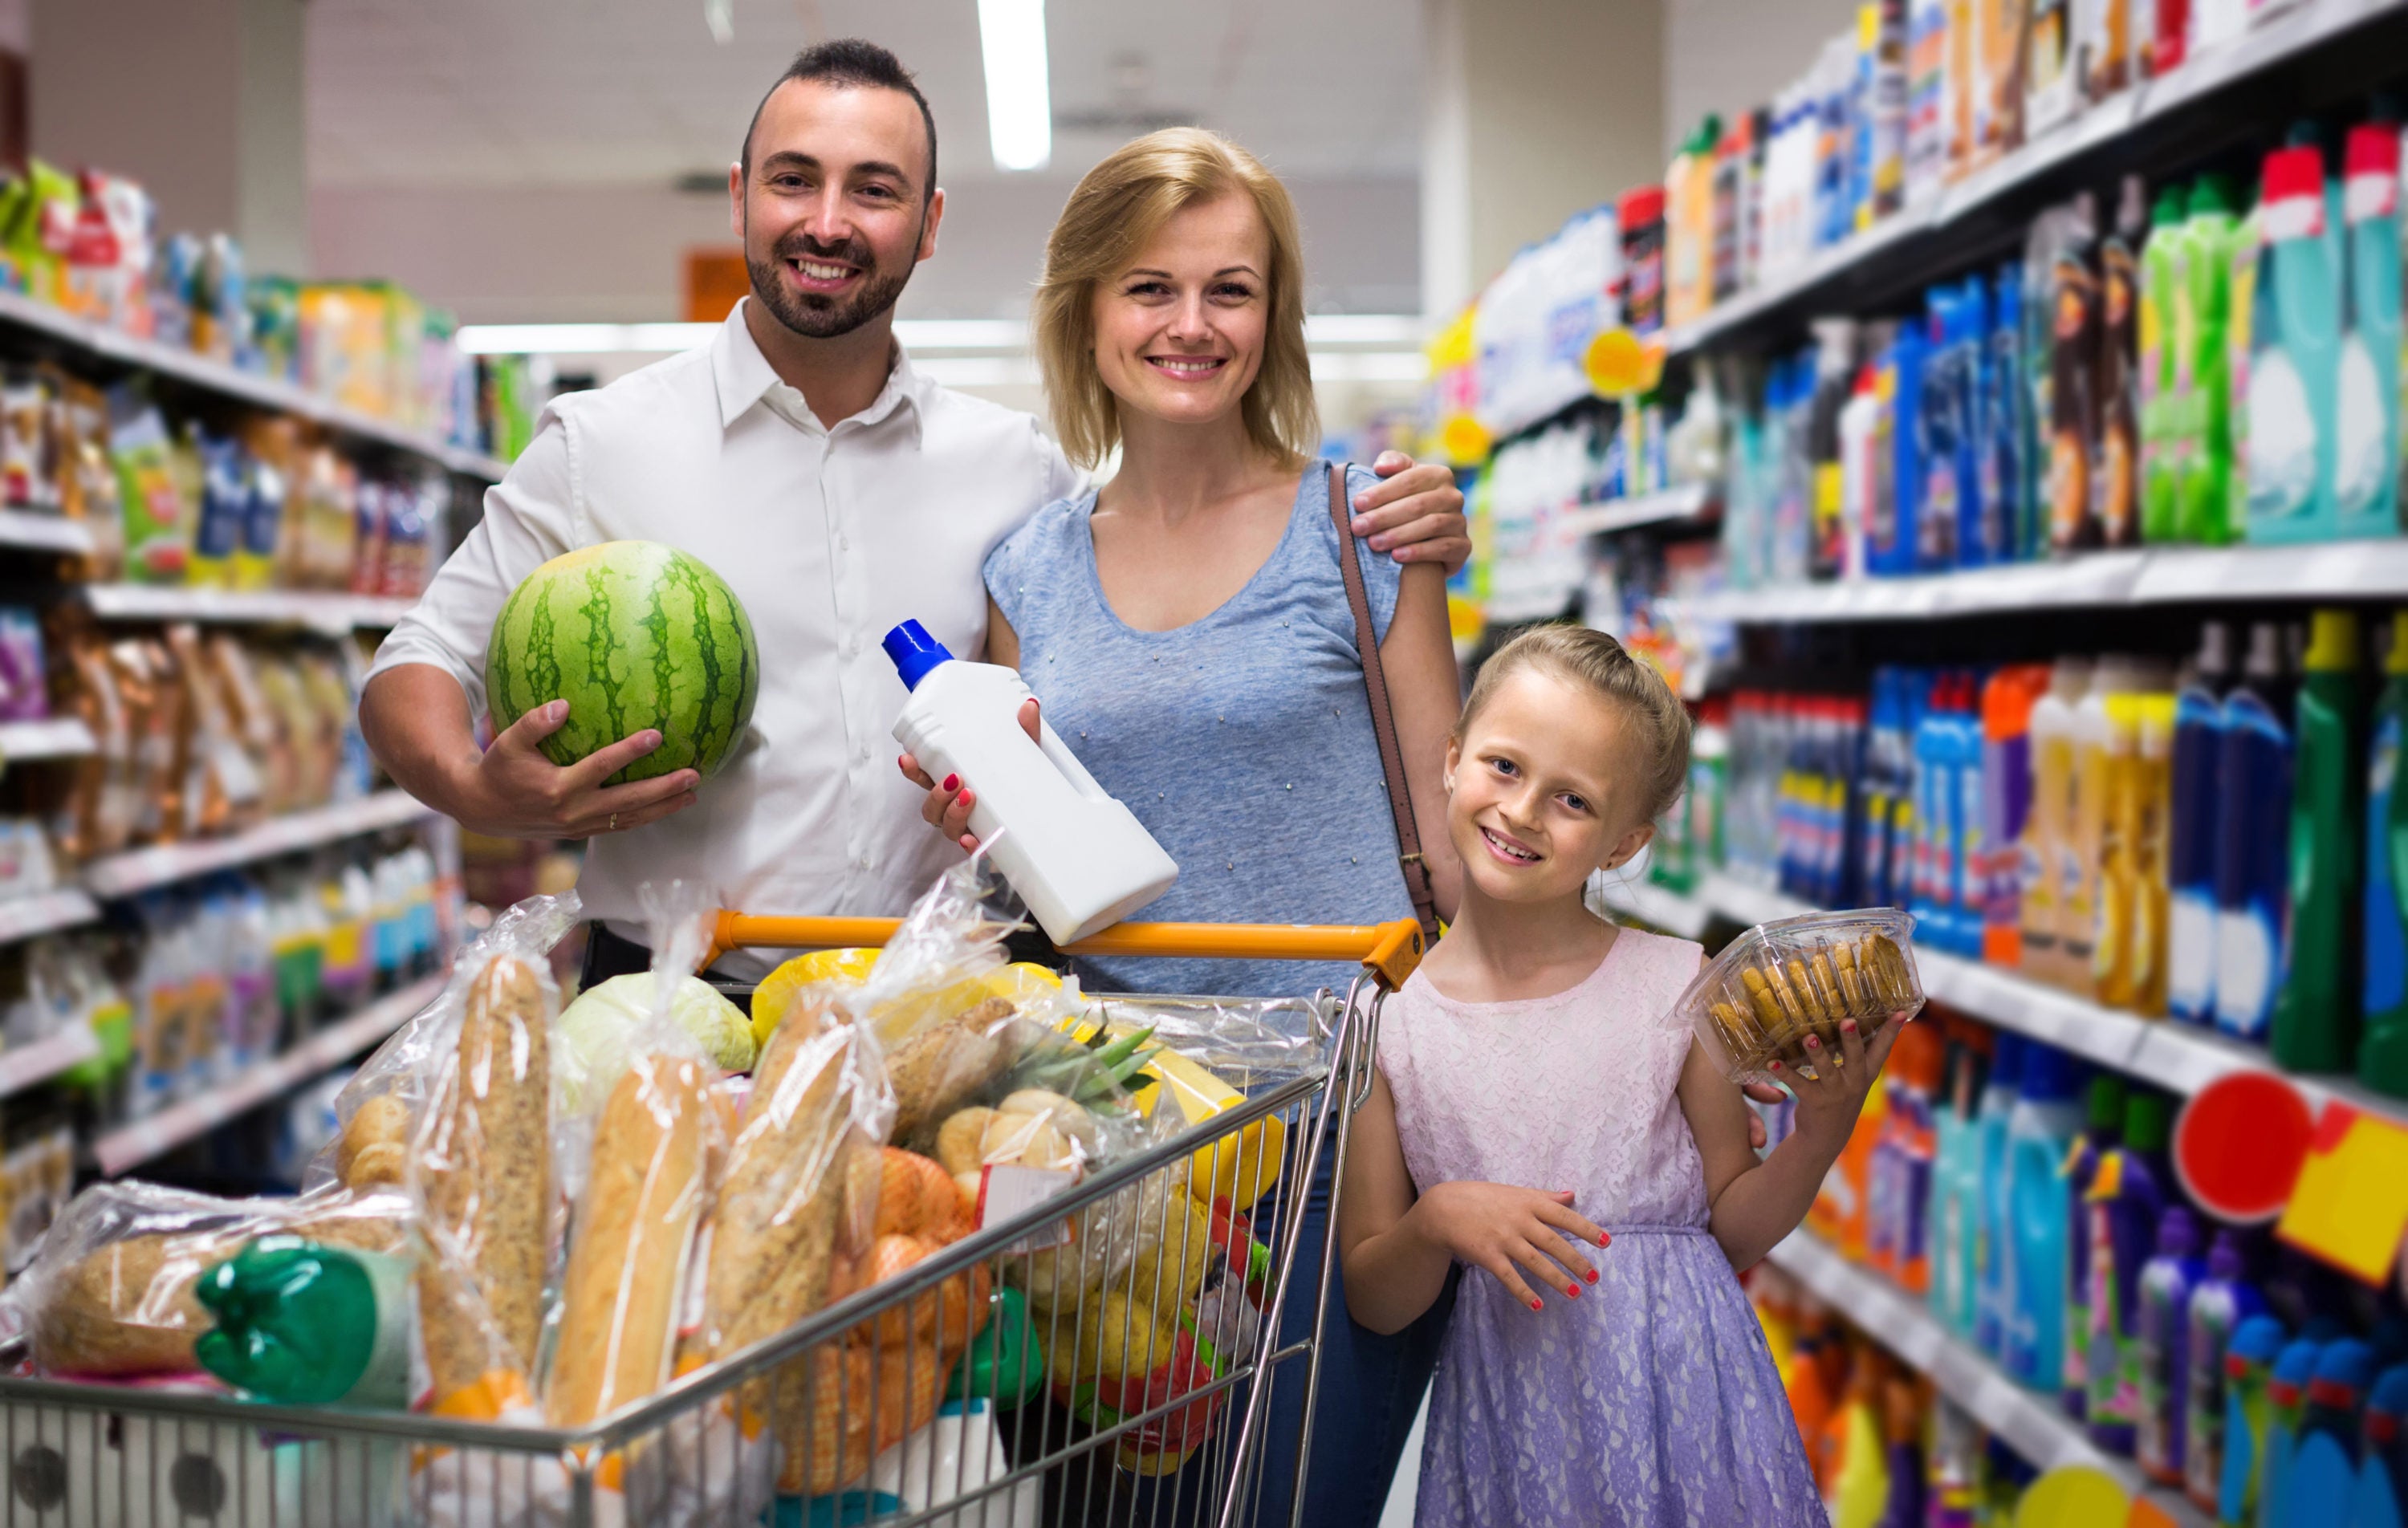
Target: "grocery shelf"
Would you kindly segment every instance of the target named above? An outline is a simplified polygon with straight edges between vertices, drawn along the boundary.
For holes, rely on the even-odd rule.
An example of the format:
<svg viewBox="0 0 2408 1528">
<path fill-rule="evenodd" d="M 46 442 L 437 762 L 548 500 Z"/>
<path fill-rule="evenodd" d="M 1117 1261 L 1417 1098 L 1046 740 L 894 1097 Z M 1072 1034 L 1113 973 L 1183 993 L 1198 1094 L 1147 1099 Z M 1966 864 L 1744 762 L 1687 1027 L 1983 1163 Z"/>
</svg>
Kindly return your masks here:
<svg viewBox="0 0 2408 1528">
<path fill-rule="evenodd" d="M 402 425 L 336 404 L 291 382 L 245 371 L 175 346 L 122 333 L 20 293 L 0 292 L 0 326 L 36 335 L 47 340 L 123 366 L 146 371 L 223 398 L 308 419 L 348 436 L 407 451 L 466 476 L 495 481 L 508 470 L 505 463 Z"/>
<path fill-rule="evenodd" d="M 46 933 L 95 921 L 100 918 L 100 908 L 88 893 L 79 888 L 71 887 L 0 899 L 0 943 L 15 942 Z"/>
<path fill-rule="evenodd" d="M 84 555 L 95 550 L 95 540 L 86 523 L 58 515 L 21 510 L 0 510 L 0 547 Z"/>
<path fill-rule="evenodd" d="M 1978 214 L 2007 213 L 2006 203 L 2040 179 L 2088 165 L 2105 174 L 2133 167 L 2133 135 L 2153 129 L 2180 133 L 2177 115 L 2196 126 L 2203 118 L 2212 135 L 2255 118 L 2239 112 L 2224 117 L 2218 98 L 2306 60 L 2357 27 L 2408 9 L 2401 0 L 2310 0 L 2226 45 L 2193 57 L 2172 71 L 2097 105 L 1945 189 L 1823 251 L 1780 279 L 1766 282 L 1718 306 L 1701 319 L 1666 335 L 1668 354 L 1692 352 L 1757 327 L 1787 321 L 1813 304 L 1842 309 L 1899 297 L 1962 263 L 1971 242 L 1956 225 Z"/>
<path fill-rule="evenodd" d="M 1578 535 L 1612 533 L 1643 526 L 1700 520 L 1713 502 L 1712 487 L 1698 483 L 1580 507 L 1561 518 Z"/>
<path fill-rule="evenodd" d="M 107 1133 L 93 1141 L 93 1155 L 101 1175 L 112 1178 L 200 1136 L 230 1120 L 324 1072 L 390 1035 L 440 992 L 446 978 L 438 974 L 419 979 L 369 1005 L 272 1059 L 257 1064 L 221 1086 Z"/>
<path fill-rule="evenodd" d="M 1711 921 L 1713 910 L 1702 902 L 1641 878 L 1615 878 L 1601 871 L 1591 880 L 1590 904 L 1610 913 L 1629 917 L 1670 934 L 1694 940 L 1701 937 Z"/>
<path fill-rule="evenodd" d="M 92 893 L 106 898 L 120 897 L 197 876 L 412 822 L 435 814 L 433 810 L 399 790 L 388 790 L 356 800 L 272 819 L 230 836 L 156 846 L 100 858 L 86 866 L 81 878 Z"/>
<path fill-rule="evenodd" d="M 0 1050 L 0 1097 L 10 1095 L 43 1082 L 99 1054 L 98 1039 L 89 1024 L 78 1021 L 40 1040 Z"/>
<path fill-rule="evenodd" d="M 0 722 L 0 763 L 86 755 L 95 751 L 96 742 L 87 724 L 79 718 L 62 717 Z"/>
<path fill-rule="evenodd" d="M 1883 1277 L 1850 1263 L 1812 1234 L 1800 1228 L 1776 1246 L 1768 1258 L 1913 1368 L 1931 1377 L 1936 1389 L 2028 1461 L 2043 1470 L 2071 1465 L 2092 1465 L 2117 1478 L 2128 1492 L 2145 1497 L 2178 1524 L 2205 1526 L 2207 1520 L 2179 1493 L 2152 1486 L 2130 1461 L 2105 1454 L 2092 1444 L 2080 1425 L 2053 1402 L 2017 1385 L 1984 1355 L 1956 1336 L 1919 1300 Z"/>
<path fill-rule="evenodd" d="M 402 598 L 308 591 L 265 590 L 244 591 L 202 587 L 122 583 L 96 583 L 74 586 L 94 615 L 106 620 L 146 621 L 190 621 L 198 622 L 300 625 L 333 635 L 356 630 L 391 628 L 415 602 Z"/>
</svg>

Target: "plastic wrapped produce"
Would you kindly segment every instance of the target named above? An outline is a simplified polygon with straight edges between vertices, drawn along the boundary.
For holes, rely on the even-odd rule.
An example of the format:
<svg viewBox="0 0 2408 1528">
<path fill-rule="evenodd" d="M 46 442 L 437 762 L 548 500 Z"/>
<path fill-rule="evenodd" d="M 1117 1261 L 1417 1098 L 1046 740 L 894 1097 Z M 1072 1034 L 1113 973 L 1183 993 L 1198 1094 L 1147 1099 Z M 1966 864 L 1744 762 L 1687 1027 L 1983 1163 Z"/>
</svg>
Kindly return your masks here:
<svg viewBox="0 0 2408 1528">
<path fill-rule="evenodd" d="M 1912 952 L 1912 916 L 1891 908 L 1811 914 L 1768 922 L 1742 934 L 1701 972 L 1677 1005 L 1719 1069 L 1735 1081 L 1770 1081 L 1772 1062 L 1810 1078 L 1817 1074 L 1805 1042 L 1810 1035 L 1819 1038 L 1825 1053 L 1837 1061 L 1841 1021 L 1852 1019 L 1867 1033 L 1893 1013 L 1918 1011 L 1925 998 Z"/>
</svg>

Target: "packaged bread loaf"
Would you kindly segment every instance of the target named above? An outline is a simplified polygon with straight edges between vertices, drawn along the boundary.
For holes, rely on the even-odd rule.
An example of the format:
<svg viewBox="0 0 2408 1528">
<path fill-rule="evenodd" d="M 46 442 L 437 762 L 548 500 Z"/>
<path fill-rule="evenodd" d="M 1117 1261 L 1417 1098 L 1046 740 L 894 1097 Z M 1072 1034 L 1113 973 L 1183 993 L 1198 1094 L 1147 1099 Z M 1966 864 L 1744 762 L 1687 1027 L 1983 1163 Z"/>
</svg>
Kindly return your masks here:
<svg viewBox="0 0 2408 1528">
<path fill-rule="evenodd" d="M 1795 1074 L 1815 1077 L 1818 1064 L 1842 1064 L 1841 1023 L 1852 1019 L 1867 1035 L 1893 1013 L 1918 1011 L 1925 998 L 1912 955 L 1912 916 L 1897 909 L 1881 908 L 1846 912 L 1816 913 L 1769 922 L 1742 934 L 1706 966 L 1679 1001 L 1676 1011 L 1692 1025 L 1712 1060 L 1735 1081 L 1768 1081 L 1776 1077 L 1774 1063 Z"/>
</svg>

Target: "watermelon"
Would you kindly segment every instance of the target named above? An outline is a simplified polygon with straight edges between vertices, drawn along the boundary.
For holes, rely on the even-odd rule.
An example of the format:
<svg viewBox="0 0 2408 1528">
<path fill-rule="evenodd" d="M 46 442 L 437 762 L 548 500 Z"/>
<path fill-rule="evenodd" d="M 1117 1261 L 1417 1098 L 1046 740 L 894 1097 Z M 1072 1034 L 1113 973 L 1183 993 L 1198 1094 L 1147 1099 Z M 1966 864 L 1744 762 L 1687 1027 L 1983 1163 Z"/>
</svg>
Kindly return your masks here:
<svg viewBox="0 0 2408 1528">
<path fill-rule="evenodd" d="M 539 745 L 546 756 L 564 767 L 641 730 L 657 729 L 664 738 L 657 750 L 609 778 L 613 785 L 693 768 L 707 778 L 722 766 L 750 722 L 759 690 L 760 660 L 752 625 L 732 589 L 698 558 L 659 543 L 624 539 L 580 549 L 545 563 L 520 584 L 503 607 L 489 643 L 486 668 L 489 710 L 497 732 L 553 698 L 568 701 L 568 720 Z"/>
</svg>

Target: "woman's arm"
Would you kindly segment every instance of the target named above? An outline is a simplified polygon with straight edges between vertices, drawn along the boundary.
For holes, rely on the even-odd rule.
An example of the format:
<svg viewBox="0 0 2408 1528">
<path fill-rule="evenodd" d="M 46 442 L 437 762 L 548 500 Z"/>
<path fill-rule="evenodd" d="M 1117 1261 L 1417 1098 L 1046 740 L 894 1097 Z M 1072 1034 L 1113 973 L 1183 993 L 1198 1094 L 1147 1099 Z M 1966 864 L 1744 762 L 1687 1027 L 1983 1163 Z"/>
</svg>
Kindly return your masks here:
<svg viewBox="0 0 2408 1528">
<path fill-rule="evenodd" d="M 1470 1181 L 1442 1183 L 1417 1196 L 1401 1151 L 1392 1095 L 1383 1076 L 1376 1073 L 1370 1092 L 1351 1121 L 1338 1231 L 1348 1315 L 1358 1323 L 1383 1335 L 1399 1331 L 1424 1314 L 1440 1296 L 1450 1264 L 1458 1260 L 1487 1270 L 1520 1302 L 1539 1310 L 1542 1304 L 1516 1269 L 1574 1299 L 1583 1282 L 1596 1283 L 1595 1268 L 1572 1245 L 1571 1236 L 1602 1249 L 1608 1241 L 1602 1229 L 1570 1209 L 1570 1194 Z"/>
<path fill-rule="evenodd" d="M 1446 743 L 1461 710 L 1459 678 L 1447 616 L 1444 576 L 1439 565 L 1425 563 L 1402 568 L 1396 610 L 1379 650 L 1391 694 L 1397 733 L 1416 826 L 1440 918 L 1453 920 L 1462 871 L 1446 827 L 1446 797 L 1442 784 Z"/>
<path fill-rule="evenodd" d="M 1750 1268 L 1801 1222 L 1829 1168 L 1848 1141 L 1865 1100 L 1906 1017 L 1899 1013 L 1886 1021 L 1868 1045 L 1851 1020 L 1842 1021 L 1843 1066 L 1818 1061 L 1816 1080 L 1784 1072 L 1798 1099 L 1796 1129 L 1769 1156 L 1758 1161 L 1750 1143 L 1751 1116 L 1741 1096 L 1693 1038 L 1676 1092 L 1698 1149 L 1705 1175 L 1711 1230 L 1735 1270 Z M 1808 1047 L 1820 1050 L 1820 1042 L 1810 1037 Z"/>
</svg>

